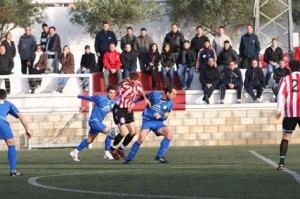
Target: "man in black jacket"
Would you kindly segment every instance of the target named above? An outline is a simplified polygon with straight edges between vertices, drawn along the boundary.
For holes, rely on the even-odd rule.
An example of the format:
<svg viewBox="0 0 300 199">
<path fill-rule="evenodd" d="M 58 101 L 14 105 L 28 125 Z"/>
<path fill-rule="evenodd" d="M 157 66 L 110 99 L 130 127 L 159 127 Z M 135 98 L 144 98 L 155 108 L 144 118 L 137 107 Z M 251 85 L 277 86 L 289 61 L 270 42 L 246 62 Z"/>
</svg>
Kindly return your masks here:
<svg viewBox="0 0 300 199">
<path fill-rule="evenodd" d="M 262 94 L 262 92 L 265 87 L 264 75 L 262 70 L 258 65 L 258 61 L 256 60 L 252 60 L 252 64 L 250 68 L 247 69 L 245 77 L 244 86 L 247 91 L 253 100 L 254 102 L 258 103 L 261 101 L 260 98 Z M 255 89 L 257 92 L 257 94 L 255 95 L 253 90 Z"/>
<path fill-rule="evenodd" d="M 266 62 L 267 66 L 267 72 L 265 78 L 265 82 L 267 86 L 269 81 L 269 80 L 274 70 L 274 69 L 279 67 L 279 61 L 283 59 L 283 52 L 281 48 L 279 47 L 278 46 L 278 39 L 273 37 L 271 46 L 266 49 L 264 55 L 264 61 Z"/>
<path fill-rule="evenodd" d="M 221 98 L 220 103 L 223 104 L 224 102 L 225 95 L 226 89 L 236 89 L 237 91 L 237 102 L 240 103 L 241 103 L 241 97 L 243 85 L 242 77 L 240 69 L 239 70 L 236 66 L 235 60 L 234 62 L 233 60 L 229 62 L 229 66 L 224 69 L 224 72 L 221 85 L 220 88 L 221 95 L 220 100 Z"/>
<path fill-rule="evenodd" d="M 110 25 L 107 21 L 103 22 L 103 29 L 97 33 L 94 44 L 97 57 L 98 57 L 98 63 L 99 71 L 102 72 L 103 72 L 103 68 L 104 66 L 103 61 L 103 57 L 105 53 L 109 51 L 109 47 L 111 43 L 115 43 L 115 46 L 117 46 L 117 39 L 115 33 L 112 31 L 108 29 L 110 29 Z"/>
<path fill-rule="evenodd" d="M 279 63 L 279 67 L 274 69 L 273 80 L 274 78 L 275 82 L 272 86 L 272 90 L 275 96 L 277 97 L 278 89 L 280 80 L 287 75 L 290 74 L 291 71 L 286 67 L 285 66 L 285 62 L 284 60 L 280 60 Z"/>
<path fill-rule="evenodd" d="M 217 59 L 217 62 L 218 68 L 222 76 L 222 74 L 224 69 L 228 66 L 231 61 L 235 61 L 233 62 L 238 63 L 239 59 L 239 56 L 238 56 L 236 51 L 234 50 L 230 44 L 230 41 L 226 40 L 225 42 L 224 40 L 224 47 L 222 51 L 220 53 Z"/>
<path fill-rule="evenodd" d="M 173 53 L 175 53 L 176 60 L 178 57 L 179 51 L 182 49 L 183 45 L 184 37 L 182 33 L 178 30 L 178 27 L 176 23 L 173 23 L 171 26 L 171 31 L 165 35 L 164 42 L 165 43 L 169 43 L 172 49 Z"/>
<path fill-rule="evenodd" d="M 58 72 L 59 66 L 59 58 L 61 55 L 62 54 L 61 49 L 61 45 L 60 36 L 56 33 L 56 29 L 54 26 L 50 26 L 52 27 L 49 27 L 49 33 L 47 42 L 46 47 L 46 54 L 49 56 L 47 57 L 53 59 L 52 64 L 51 64 L 53 72 Z"/>
<path fill-rule="evenodd" d="M 14 63 L 10 55 L 6 53 L 6 51 L 5 46 L 1 45 L 0 48 L 0 75 L 8 75 L 12 73 L 12 70 L 14 66 Z M 5 88 L 8 94 L 9 92 L 10 94 L 10 80 L 8 79 L 4 79 L 5 83 Z"/>
<path fill-rule="evenodd" d="M 193 49 L 195 51 L 196 55 L 200 52 L 198 51 L 204 47 L 204 43 L 207 41 L 209 41 L 208 36 L 207 38 L 204 34 L 203 36 L 203 27 L 201 26 L 197 26 L 196 29 L 196 33 L 195 37 L 191 40 L 191 49 Z"/>
<path fill-rule="evenodd" d="M 216 89 L 220 82 L 221 76 L 220 78 L 220 74 L 218 70 L 215 66 L 215 62 L 213 58 L 209 58 L 208 60 L 208 64 L 203 71 L 203 73 L 200 77 L 200 80 L 202 84 L 202 88 L 204 93 L 203 101 L 209 104 L 209 99 L 214 90 Z"/>
<path fill-rule="evenodd" d="M 183 50 L 180 51 L 179 54 L 177 61 L 178 70 L 177 70 L 180 81 L 181 87 L 184 90 L 189 89 L 194 76 L 195 69 L 196 63 L 196 54 L 194 50 L 190 49 L 190 44 L 188 40 L 184 40 L 183 43 Z M 188 75 L 187 80 L 185 80 L 185 74 L 187 71 Z"/>
<path fill-rule="evenodd" d="M 121 60 L 122 64 L 121 68 L 123 69 L 123 79 L 128 78 L 131 73 L 135 73 L 137 69 L 137 53 L 132 50 L 131 45 L 130 43 L 126 43 L 124 51 L 121 54 Z"/>
</svg>

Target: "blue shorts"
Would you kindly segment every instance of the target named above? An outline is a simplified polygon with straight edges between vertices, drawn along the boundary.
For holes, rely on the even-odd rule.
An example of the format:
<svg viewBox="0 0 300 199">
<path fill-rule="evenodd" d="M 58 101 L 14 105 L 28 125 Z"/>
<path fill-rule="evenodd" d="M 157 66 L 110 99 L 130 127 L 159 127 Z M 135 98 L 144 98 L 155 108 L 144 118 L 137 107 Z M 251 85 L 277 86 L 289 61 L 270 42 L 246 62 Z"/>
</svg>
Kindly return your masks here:
<svg viewBox="0 0 300 199">
<path fill-rule="evenodd" d="M 4 139 L 5 140 L 10 139 L 14 137 L 10 126 L 8 123 L 1 121 L 0 124 L 0 139 Z"/>
<path fill-rule="evenodd" d="M 105 128 L 106 130 L 106 125 L 101 122 L 97 120 L 89 120 L 89 125 L 90 127 L 89 134 L 99 134 L 99 133 L 104 131 Z"/>
<path fill-rule="evenodd" d="M 159 128 L 160 129 L 166 127 L 166 125 L 162 122 L 164 121 L 155 120 L 151 120 L 143 119 L 142 122 L 141 130 L 145 129 L 149 129 L 155 133 L 157 135 L 155 136 L 159 136 L 162 134 L 158 133 Z"/>
</svg>

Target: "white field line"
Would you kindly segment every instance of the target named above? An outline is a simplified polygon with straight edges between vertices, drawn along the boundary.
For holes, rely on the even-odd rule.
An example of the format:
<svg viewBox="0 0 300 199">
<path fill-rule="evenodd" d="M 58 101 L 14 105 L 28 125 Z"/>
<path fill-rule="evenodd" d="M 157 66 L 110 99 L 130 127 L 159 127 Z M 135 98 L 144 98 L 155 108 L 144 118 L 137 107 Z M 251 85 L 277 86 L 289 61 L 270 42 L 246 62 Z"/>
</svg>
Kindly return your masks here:
<svg viewBox="0 0 300 199">
<path fill-rule="evenodd" d="M 278 164 L 271 160 L 261 155 L 255 151 L 253 150 L 249 150 L 250 153 L 261 160 L 265 162 L 271 166 L 275 168 L 277 168 Z M 290 170 L 286 168 L 285 167 L 282 171 L 290 175 L 295 179 L 298 184 L 300 184 L 300 174 L 295 171 Z"/>
<path fill-rule="evenodd" d="M 223 199 L 221 198 L 215 198 L 195 197 L 175 196 L 161 195 L 150 195 L 136 194 L 120 193 L 96 191 L 87 191 L 83 190 L 66 188 L 62 188 L 46 185 L 40 184 L 38 181 L 39 179 L 44 178 L 66 176 L 80 175 L 89 174 L 113 172 L 118 172 L 131 171 L 133 170 L 118 170 L 112 171 L 114 170 L 109 171 L 105 170 L 106 171 L 90 172 L 76 173 L 64 174 L 52 175 L 42 176 L 32 177 L 28 179 L 28 183 L 34 186 L 46 189 L 56 190 L 59 191 L 64 191 L 71 192 L 88 194 L 105 195 L 121 196 L 128 197 L 148 198 L 161 198 L 180 199 Z"/>
</svg>

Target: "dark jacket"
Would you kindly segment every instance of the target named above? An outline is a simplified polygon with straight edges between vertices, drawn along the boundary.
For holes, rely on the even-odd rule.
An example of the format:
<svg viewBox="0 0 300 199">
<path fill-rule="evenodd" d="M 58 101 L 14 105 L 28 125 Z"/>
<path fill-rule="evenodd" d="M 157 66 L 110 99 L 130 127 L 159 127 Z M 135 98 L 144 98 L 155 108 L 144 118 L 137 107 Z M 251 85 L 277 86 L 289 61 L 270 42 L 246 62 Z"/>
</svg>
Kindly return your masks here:
<svg viewBox="0 0 300 199">
<path fill-rule="evenodd" d="M 96 70 L 96 65 L 95 54 L 93 53 L 85 53 L 84 55 L 83 53 L 80 63 L 80 67 L 84 67 L 88 69 L 90 69 L 90 71 L 91 73 L 96 72 L 97 68 Z"/>
<path fill-rule="evenodd" d="M 264 75 L 262 69 L 258 66 L 255 68 L 251 67 L 246 70 L 245 80 L 244 83 L 244 87 L 246 88 L 251 84 L 252 86 L 259 85 L 259 84 L 263 87 L 265 87 L 265 80 Z"/>
<path fill-rule="evenodd" d="M 67 53 L 65 57 L 64 54 L 61 54 L 60 59 L 60 63 L 62 64 L 61 71 L 65 73 L 66 74 L 74 74 L 74 57 L 72 53 Z"/>
<path fill-rule="evenodd" d="M 191 40 L 191 44 L 190 48 L 194 50 L 196 52 L 196 56 L 198 54 L 199 50 L 203 48 L 204 47 L 204 43 L 207 41 L 209 41 L 208 37 L 207 37 L 204 35 L 203 35 L 199 37 L 197 36 L 199 35 L 195 35 L 195 37 Z"/>
<path fill-rule="evenodd" d="M 178 31 L 175 33 L 174 34 L 171 30 L 169 33 L 167 33 L 164 39 L 164 43 L 165 42 L 169 43 L 171 47 L 173 52 L 175 53 L 180 51 L 182 49 L 183 45 L 184 38 L 183 34 L 179 31 Z"/>
<path fill-rule="evenodd" d="M 163 67 L 170 66 L 168 67 L 172 67 L 175 63 L 176 60 L 175 55 L 174 53 L 168 53 L 162 52 L 161 55 L 161 63 Z"/>
<path fill-rule="evenodd" d="M 41 43 L 43 51 L 47 50 L 46 49 L 47 42 L 48 36 L 48 34 L 44 32 L 41 32 L 40 45 Z"/>
<path fill-rule="evenodd" d="M 29 73 L 32 74 L 41 74 L 45 72 L 47 63 L 46 54 L 44 53 L 43 52 L 36 64 L 34 66 L 33 64 L 36 58 L 36 53 L 34 52 L 31 57 L 30 63 L 31 63 L 30 67 L 29 68 Z M 36 69 L 39 68 L 39 70 Z"/>
<path fill-rule="evenodd" d="M 139 36 L 136 38 L 134 45 L 134 49 L 135 51 L 138 55 L 139 59 L 144 60 L 146 60 L 147 56 L 147 52 L 149 51 L 150 46 L 153 42 L 152 38 L 147 35 L 145 37 Z"/>
<path fill-rule="evenodd" d="M 32 35 L 28 36 L 24 34 L 20 37 L 20 39 L 18 45 L 18 51 L 20 55 L 21 60 L 30 60 L 31 56 L 35 49 L 36 45 L 36 40 L 35 36 Z"/>
<path fill-rule="evenodd" d="M 220 53 L 217 59 L 217 65 L 220 66 L 218 65 L 223 65 L 228 66 L 230 62 L 231 61 L 235 61 L 237 63 L 239 59 L 239 57 L 236 52 L 231 46 L 226 50 L 224 47 L 223 49 Z"/>
<path fill-rule="evenodd" d="M 287 68 L 286 67 L 282 68 L 278 67 L 280 68 L 275 68 L 274 71 L 273 78 L 277 84 L 278 83 L 279 83 L 282 77 L 286 76 L 286 75 L 290 74 L 290 70 Z"/>
<path fill-rule="evenodd" d="M 2 55 L 0 55 L 0 75 L 7 75 L 11 74 L 11 72 L 14 66 L 14 64 L 11 57 L 7 52 L 6 54 Z"/>
<path fill-rule="evenodd" d="M 147 67 L 150 67 L 149 63 L 150 65 L 151 61 L 154 65 L 155 70 L 159 71 L 158 70 L 158 66 L 161 58 L 161 56 L 157 50 L 154 54 L 152 51 L 149 51 L 147 54 L 147 58 L 146 63 Z"/>
<path fill-rule="evenodd" d="M 235 67 L 232 71 L 231 69 L 227 67 L 224 71 L 223 75 L 222 82 L 223 83 L 226 85 L 231 84 L 238 85 L 240 85 L 238 84 L 243 85 L 242 75 L 240 69 L 236 68 Z"/>
<path fill-rule="evenodd" d="M 5 46 L 6 51 L 13 59 L 16 55 L 16 49 L 15 44 L 12 40 L 10 45 L 6 39 L 2 41 L 1 44 L 1 45 Z"/>
<path fill-rule="evenodd" d="M 134 49 L 134 45 L 136 38 L 135 34 L 134 36 L 133 34 L 131 37 L 127 35 L 126 35 L 122 37 L 121 40 L 121 47 L 122 51 L 125 51 L 125 45 L 129 43 L 130 44 L 132 49 Z"/>
<path fill-rule="evenodd" d="M 274 52 L 271 46 L 269 47 L 265 50 L 264 56 L 264 60 L 267 64 L 271 61 L 279 63 L 279 61 L 283 59 L 283 52 L 281 48 L 279 47 L 276 48 Z"/>
<path fill-rule="evenodd" d="M 184 64 L 186 64 L 188 68 L 195 67 L 196 65 L 196 55 L 195 51 L 189 48 L 190 49 L 185 50 L 185 49 L 180 51 L 179 54 L 177 61 L 177 65 Z M 184 59 L 183 61 L 183 56 L 185 56 L 185 63 L 183 63 Z"/>
<path fill-rule="evenodd" d="M 197 58 L 198 56 L 197 65 L 199 68 L 200 64 L 202 66 L 207 64 L 208 63 L 208 59 L 210 58 L 214 58 L 215 61 L 217 59 L 215 51 L 212 47 L 208 47 L 210 48 L 202 48 L 199 52 Z"/>
<path fill-rule="evenodd" d="M 62 52 L 61 51 L 61 43 L 59 35 L 56 33 L 51 37 L 47 39 L 49 39 L 48 48 L 46 49 L 47 51 L 56 52 L 59 58 Z"/>
<path fill-rule="evenodd" d="M 102 53 L 102 54 L 108 51 L 109 51 L 109 47 L 110 43 L 114 42 L 117 47 L 117 41 L 116 36 L 114 32 L 109 30 L 105 32 L 106 31 L 102 30 L 98 32 L 95 39 L 95 43 L 94 44 L 96 53 Z"/>
<path fill-rule="evenodd" d="M 124 51 L 121 53 L 121 57 L 122 67 L 120 68 L 129 68 L 133 69 L 130 71 L 136 71 L 137 69 L 137 55 L 132 49 L 130 52 Z"/>
<path fill-rule="evenodd" d="M 215 67 L 212 67 L 208 66 L 203 70 L 203 74 L 200 75 L 200 82 L 203 84 L 209 84 L 218 85 L 220 82 L 221 78 L 219 70 Z"/>
<path fill-rule="evenodd" d="M 240 53 L 240 57 L 245 58 L 256 58 L 258 61 L 260 49 L 260 43 L 256 34 L 252 33 L 252 34 L 245 33 L 241 38 L 239 49 Z"/>
</svg>

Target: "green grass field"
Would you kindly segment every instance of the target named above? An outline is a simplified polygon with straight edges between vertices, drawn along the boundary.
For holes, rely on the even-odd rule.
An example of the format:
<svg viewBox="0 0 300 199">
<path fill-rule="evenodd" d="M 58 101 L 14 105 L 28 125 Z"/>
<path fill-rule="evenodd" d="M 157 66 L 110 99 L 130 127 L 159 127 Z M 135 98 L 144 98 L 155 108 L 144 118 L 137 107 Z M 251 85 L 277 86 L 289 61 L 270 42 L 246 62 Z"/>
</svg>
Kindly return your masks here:
<svg viewBox="0 0 300 199">
<path fill-rule="evenodd" d="M 166 156 L 170 163 L 166 164 L 159 164 L 152 162 L 157 148 L 142 148 L 134 161 L 128 165 L 123 165 L 121 161 L 108 161 L 102 159 L 103 149 L 86 149 L 80 155 L 80 162 L 74 162 L 69 155 L 70 149 L 63 149 L 18 151 L 18 169 L 23 175 L 19 177 L 8 177 L 8 165 L 5 151 L 0 151 L 0 199 L 17 198 L 41 199 L 52 198 L 59 199 L 90 198 L 113 199 L 128 198 L 132 199 L 141 198 L 231 198 L 300 198 L 300 184 L 289 174 L 282 171 L 278 171 L 265 162 L 251 154 L 248 150 L 253 150 L 265 157 L 278 163 L 278 146 L 271 146 L 247 146 L 225 147 L 189 147 L 178 148 L 171 147 Z M 288 154 L 288 158 L 286 162 L 288 169 L 300 173 L 300 146 L 291 144 Z M 28 178 L 44 176 L 36 179 L 37 184 L 45 187 L 34 186 L 28 183 Z"/>
</svg>

